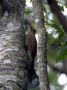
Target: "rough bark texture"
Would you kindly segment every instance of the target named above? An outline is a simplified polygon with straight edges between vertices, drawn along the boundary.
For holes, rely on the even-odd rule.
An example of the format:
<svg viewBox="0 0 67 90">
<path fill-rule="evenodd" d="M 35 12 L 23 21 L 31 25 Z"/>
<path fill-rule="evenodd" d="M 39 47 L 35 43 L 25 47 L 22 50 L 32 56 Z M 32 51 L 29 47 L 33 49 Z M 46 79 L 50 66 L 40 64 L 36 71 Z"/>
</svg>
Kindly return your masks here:
<svg viewBox="0 0 67 90">
<path fill-rule="evenodd" d="M 34 9 L 35 20 L 37 27 L 38 41 L 39 39 L 37 46 L 38 46 L 37 51 L 37 53 L 39 61 L 39 66 L 38 64 L 39 68 L 39 75 L 40 85 L 40 89 L 43 90 L 50 90 L 49 85 L 47 71 L 47 41 L 46 34 L 47 36 L 46 31 L 44 25 L 44 17 L 43 13 L 42 0 L 33 0 L 33 11 Z"/>
<path fill-rule="evenodd" d="M 2 13 L 0 19 L 0 90 L 27 90 L 28 78 L 29 80 L 28 76 L 29 72 L 28 74 L 28 68 L 30 68 L 31 60 L 29 63 L 28 61 L 28 57 L 24 47 L 25 47 L 25 33 L 23 23 L 22 23 L 21 23 L 21 19 L 22 17 L 22 21 L 23 22 L 24 15 L 23 14 L 24 12 L 25 0 L 2 0 L 3 2 L 1 3 L 2 7 Z M 2 5 L 4 4 L 5 6 Z"/>
</svg>

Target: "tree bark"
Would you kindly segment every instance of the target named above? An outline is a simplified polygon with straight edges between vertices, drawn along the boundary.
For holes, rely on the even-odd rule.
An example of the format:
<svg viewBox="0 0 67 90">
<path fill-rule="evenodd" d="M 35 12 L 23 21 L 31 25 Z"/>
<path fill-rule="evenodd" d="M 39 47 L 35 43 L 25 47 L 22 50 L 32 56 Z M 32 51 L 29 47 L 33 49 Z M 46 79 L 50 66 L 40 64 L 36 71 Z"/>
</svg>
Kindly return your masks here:
<svg viewBox="0 0 67 90">
<path fill-rule="evenodd" d="M 29 82 L 29 77 L 28 79 L 29 74 L 29 70 L 31 67 L 32 62 L 29 58 L 26 52 L 25 45 L 25 31 L 23 22 L 24 20 L 24 14 L 25 0 L 0 0 L 3 2 L 1 3 L 2 9 L 2 13 L 0 17 L 0 90 L 27 90 L 27 86 Z"/>
<path fill-rule="evenodd" d="M 38 64 L 39 68 L 39 75 L 40 85 L 40 89 L 43 90 L 50 90 L 49 85 L 48 77 L 47 70 L 47 36 L 46 31 L 44 25 L 44 18 L 43 9 L 42 0 L 33 0 L 33 7 L 35 18 L 35 20 L 37 28 L 38 39 L 38 43 L 37 46 L 38 46 L 37 50 L 37 54 L 39 62 L 39 66 Z"/>
</svg>

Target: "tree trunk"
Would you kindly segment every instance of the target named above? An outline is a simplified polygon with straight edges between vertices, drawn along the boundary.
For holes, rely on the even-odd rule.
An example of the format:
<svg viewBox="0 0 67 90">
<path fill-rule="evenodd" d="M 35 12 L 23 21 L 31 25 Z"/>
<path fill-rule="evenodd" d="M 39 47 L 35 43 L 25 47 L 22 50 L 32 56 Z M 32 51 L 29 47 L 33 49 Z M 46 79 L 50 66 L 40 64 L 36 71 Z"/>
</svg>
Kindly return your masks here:
<svg viewBox="0 0 67 90">
<path fill-rule="evenodd" d="M 37 27 L 38 40 L 38 44 L 37 47 L 38 45 L 37 52 L 39 63 L 38 67 L 39 65 L 39 75 L 40 85 L 40 89 L 43 90 L 50 90 L 49 85 L 47 71 L 47 37 L 46 39 L 47 36 L 46 31 L 44 25 L 44 20 L 43 9 L 42 5 L 43 7 L 42 3 L 42 0 L 33 0 L 33 7 L 35 18 L 36 25 Z"/>
<path fill-rule="evenodd" d="M 32 63 L 28 62 L 28 58 L 25 48 L 25 31 L 23 25 L 24 12 L 25 0 L 0 0 L 3 2 L 0 2 L 1 3 L 2 11 L 0 18 L 0 90 L 27 90 L 28 80 L 29 79 L 28 76 L 28 65 L 30 68 L 30 64 Z"/>
</svg>

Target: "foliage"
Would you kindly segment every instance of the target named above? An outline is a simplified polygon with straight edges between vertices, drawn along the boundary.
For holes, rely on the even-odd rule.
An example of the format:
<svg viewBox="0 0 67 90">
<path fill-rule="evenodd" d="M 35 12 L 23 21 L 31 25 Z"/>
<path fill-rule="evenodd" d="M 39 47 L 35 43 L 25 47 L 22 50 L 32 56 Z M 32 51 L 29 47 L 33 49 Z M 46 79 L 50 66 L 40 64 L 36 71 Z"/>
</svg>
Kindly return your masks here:
<svg viewBox="0 0 67 90">
<path fill-rule="evenodd" d="M 63 45 L 58 51 L 57 56 L 57 60 L 60 59 L 61 60 L 62 59 L 66 59 L 67 57 L 67 45 Z"/>
<path fill-rule="evenodd" d="M 49 76 L 49 83 L 55 85 L 56 83 L 57 77 L 56 73 L 51 70 Z"/>
<path fill-rule="evenodd" d="M 24 12 L 27 16 L 29 14 L 33 11 L 31 9 L 27 8 L 26 8 Z"/>
</svg>

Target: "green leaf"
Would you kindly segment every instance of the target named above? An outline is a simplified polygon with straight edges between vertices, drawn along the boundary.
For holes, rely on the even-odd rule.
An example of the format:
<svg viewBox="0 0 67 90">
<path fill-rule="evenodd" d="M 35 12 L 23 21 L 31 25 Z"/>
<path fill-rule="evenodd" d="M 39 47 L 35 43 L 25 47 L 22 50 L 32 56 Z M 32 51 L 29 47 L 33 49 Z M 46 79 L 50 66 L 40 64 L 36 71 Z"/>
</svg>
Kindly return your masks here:
<svg viewBox="0 0 67 90">
<path fill-rule="evenodd" d="M 32 2 L 32 0 L 29 1 Z"/>
<path fill-rule="evenodd" d="M 61 27 L 57 24 L 56 23 L 52 23 L 52 27 L 56 29 L 59 34 L 59 38 L 62 38 L 64 35 L 64 33 Z"/>
<path fill-rule="evenodd" d="M 31 13 L 33 11 L 30 9 L 25 9 L 24 13 L 27 15 Z"/>
<path fill-rule="evenodd" d="M 60 6 L 60 10 L 63 11 L 64 11 L 64 7 L 62 6 Z"/>
<path fill-rule="evenodd" d="M 53 20 L 52 19 L 50 23 L 49 23 L 46 21 L 45 21 L 47 25 L 48 25 L 56 29 L 58 31 L 55 31 L 59 33 L 59 37 L 60 39 L 63 38 L 64 34 L 64 32 L 62 28 L 59 24 L 56 24 L 58 23 Z"/>
<path fill-rule="evenodd" d="M 51 70 L 48 76 L 49 78 L 50 85 L 51 84 L 56 85 L 57 77 L 57 76 L 56 72 L 54 72 Z"/>
<path fill-rule="evenodd" d="M 58 61 L 59 58 L 59 60 L 63 59 L 67 57 L 67 45 L 65 45 L 62 47 L 61 48 L 58 52 L 56 57 Z"/>
</svg>

